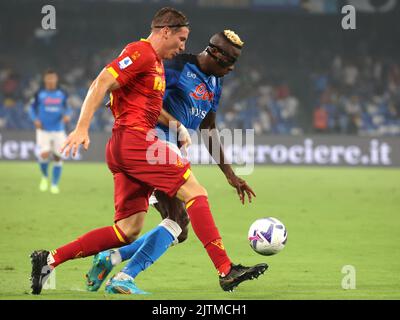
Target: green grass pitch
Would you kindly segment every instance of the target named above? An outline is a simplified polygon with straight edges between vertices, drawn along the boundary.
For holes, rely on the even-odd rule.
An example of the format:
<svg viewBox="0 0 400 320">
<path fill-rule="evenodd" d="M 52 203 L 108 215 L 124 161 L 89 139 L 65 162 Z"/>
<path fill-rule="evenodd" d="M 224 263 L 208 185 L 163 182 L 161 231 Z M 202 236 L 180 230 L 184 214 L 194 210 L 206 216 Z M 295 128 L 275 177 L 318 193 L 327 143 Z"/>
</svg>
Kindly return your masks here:
<svg viewBox="0 0 400 320">
<path fill-rule="evenodd" d="M 1 217 L 0 248 L 0 299 L 245 299 L 400 299 L 400 170 L 394 169 L 256 167 L 254 173 L 246 179 L 258 195 L 251 205 L 241 205 L 234 190 L 228 185 L 217 167 L 194 167 L 193 171 L 208 191 L 213 214 L 231 259 L 236 263 L 251 264 L 267 262 L 271 268 L 257 280 L 242 283 L 233 293 L 223 292 L 219 287 L 217 274 L 200 242 L 191 231 L 187 242 L 169 249 L 165 255 L 137 278 L 138 287 L 153 293 L 148 296 L 118 296 L 105 294 L 103 286 L 97 293 L 85 292 L 84 275 L 90 265 L 92 257 L 70 261 L 56 269 L 56 290 L 44 290 L 41 296 L 29 295 L 30 261 L 28 257 L 32 249 L 53 249 L 94 228 L 113 224 L 113 188 L 112 177 L 105 164 L 65 164 L 59 195 L 38 192 L 39 170 L 36 163 L 0 162 L 0 209 Z M 271 257 L 264 257 L 253 252 L 247 241 L 248 228 L 254 219 L 272 215 L 284 222 L 288 231 L 287 247 L 280 253 Z M 348 264 L 355 268 L 356 289 L 346 290 L 342 288 L 342 268 Z M 144 231 L 151 229 L 161 220 L 155 209 L 149 209 Z"/>
</svg>

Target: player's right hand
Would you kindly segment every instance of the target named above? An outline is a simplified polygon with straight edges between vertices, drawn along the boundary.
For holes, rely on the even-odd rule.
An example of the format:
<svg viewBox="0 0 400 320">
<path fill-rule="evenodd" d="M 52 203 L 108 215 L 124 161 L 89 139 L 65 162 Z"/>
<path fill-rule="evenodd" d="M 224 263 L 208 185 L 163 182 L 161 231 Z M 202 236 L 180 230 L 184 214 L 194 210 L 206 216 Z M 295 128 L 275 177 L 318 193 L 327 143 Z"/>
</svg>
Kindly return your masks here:
<svg viewBox="0 0 400 320">
<path fill-rule="evenodd" d="M 36 120 L 35 119 L 34 124 L 36 128 L 37 129 L 41 129 L 42 128 L 42 124 L 40 120 Z"/>
<path fill-rule="evenodd" d="M 247 183 L 246 181 L 239 177 L 234 174 L 232 174 L 227 177 L 227 179 L 230 185 L 236 189 L 239 197 L 243 205 L 245 204 L 245 193 L 247 194 L 249 202 L 250 204 L 252 201 L 252 196 L 256 197 L 255 193 L 252 189 Z"/>
<path fill-rule="evenodd" d="M 83 145 L 85 150 L 88 150 L 90 142 L 88 131 L 75 129 L 75 130 L 70 133 L 60 150 L 61 154 L 65 152 L 65 157 L 69 157 L 70 154 L 72 149 L 72 156 L 75 157 L 77 153 L 78 149 L 81 144 Z"/>
</svg>

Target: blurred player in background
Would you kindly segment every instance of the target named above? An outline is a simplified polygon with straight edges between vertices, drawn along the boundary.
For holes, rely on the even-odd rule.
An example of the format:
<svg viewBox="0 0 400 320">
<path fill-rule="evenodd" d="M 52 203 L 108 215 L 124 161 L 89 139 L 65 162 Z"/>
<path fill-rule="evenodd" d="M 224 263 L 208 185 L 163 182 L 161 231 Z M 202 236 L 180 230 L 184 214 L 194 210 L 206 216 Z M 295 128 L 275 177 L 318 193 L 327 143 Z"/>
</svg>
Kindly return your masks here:
<svg viewBox="0 0 400 320">
<path fill-rule="evenodd" d="M 219 137 L 216 131 L 216 114 L 222 90 L 222 77 L 232 71 L 235 63 L 241 53 L 243 43 L 238 35 L 230 30 L 225 30 L 212 36 L 206 49 L 198 55 L 182 54 L 171 60 L 165 62 L 166 88 L 163 104 L 163 108 L 160 117 L 171 121 L 170 115 L 180 125 L 192 130 L 206 129 L 204 138 L 208 140 L 206 146 L 226 177 L 228 183 L 236 189 L 242 203 L 244 204 L 246 193 L 250 202 L 255 194 L 243 179 L 236 176 L 231 167 L 225 160 Z M 162 235 L 163 230 L 159 227 L 150 231 L 131 244 L 118 249 L 105 251 L 95 256 L 92 267 L 86 276 L 87 280 L 87 290 L 96 292 L 115 264 L 131 259 L 122 272 L 134 278 L 141 272 L 155 262 L 155 258 L 159 258 L 168 249 L 162 241 L 156 242 Z M 152 202 L 161 214 L 163 220 L 167 218 L 177 222 L 182 230 L 175 243 L 182 242 L 187 239 L 189 219 L 183 202 L 176 198 L 171 198 L 160 190 L 155 190 L 156 200 Z M 158 138 L 166 140 L 171 147 L 179 153 L 178 147 L 180 143 L 175 131 L 160 123 L 158 127 Z M 124 288 L 113 278 L 107 283 L 106 291 L 124 293 Z M 241 282 L 236 281 L 232 283 L 221 277 L 220 284 L 224 290 L 231 290 Z M 242 280 L 246 280 L 248 275 L 244 267 Z M 216 146 L 218 150 L 212 150 L 212 146 Z M 259 274 L 251 275 L 256 278 Z M 157 252 L 158 256 L 153 253 Z"/>
<path fill-rule="evenodd" d="M 62 171 L 62 161 L 60 151 L 62 145 L 66 138 L 65 129 L 65 124 L 70 122 L 72 111 L 67 104 L 67 93 L 58 87 L 58 76 L 56 72 L 52 70 L 47 70 L 43 76 L 43 83 L 44 87 L 39 90 L 35 95 L 29 110 L 29 114 L 36 128 L 36 142 L 39 149 L 38 159 L 42 176 L 39 187 L 40 191 L 45 192 L 49 189 L 48 171 L 50 156 L 53 155 L 54 159 L 54 163 L 52 172 L 50 192 L 57 195 L 60 191 L 58 187 Z"/>
</svg>

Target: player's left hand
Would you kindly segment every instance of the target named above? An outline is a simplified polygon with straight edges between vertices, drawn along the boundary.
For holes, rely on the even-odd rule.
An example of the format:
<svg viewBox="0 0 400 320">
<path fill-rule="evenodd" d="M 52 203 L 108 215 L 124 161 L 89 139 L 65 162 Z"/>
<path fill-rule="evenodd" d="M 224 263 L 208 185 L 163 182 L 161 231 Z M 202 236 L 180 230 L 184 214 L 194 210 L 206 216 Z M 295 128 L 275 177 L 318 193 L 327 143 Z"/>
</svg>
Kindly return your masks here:
<svg viewBox="0 0 400 320">
<path fill-rule="evenodd" d="M 246 193 L 250 204 L 252 201 L 252 196 L 256 197 L 256 195 L 252 189 L 247 183 L 247 182 L 239 177 L 235 176 L 237 175 L 232 174 L 231 176 L 227 177 L 227 179 L 230 185 L 236 189 L 240 199 L 243 205 L 245 203 Z"/>
<path fill-rule="evenodd" d="M 69 156 L 72 150 L 72 154 L 74 158 L 75 157 L 77 153 L 78 149 L 81 144 L 83 145 L 85 150 L 88 150 L 90 142 L 89 134 L 88 134 L 87 130 L 82 130 L 76 129 L 70 133 L 60 150 L 61 153 L 65 152 L 66 157 L 70 157 Z"/>
</svg>

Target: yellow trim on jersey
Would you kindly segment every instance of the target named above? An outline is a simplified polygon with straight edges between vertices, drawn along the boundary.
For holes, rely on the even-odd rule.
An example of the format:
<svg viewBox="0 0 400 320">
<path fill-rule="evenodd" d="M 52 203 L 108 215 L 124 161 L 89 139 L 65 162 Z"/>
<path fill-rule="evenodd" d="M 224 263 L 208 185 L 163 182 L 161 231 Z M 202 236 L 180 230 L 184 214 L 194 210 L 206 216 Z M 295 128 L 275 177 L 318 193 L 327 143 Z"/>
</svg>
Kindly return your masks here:
<svg viewBox="0 0 400 320">
<path fill-rule="evenodd" d="M 112 93 L 111 91 L 109 95 L 110 97 L 110 108 L 113 104 L 113 102 L 114 98 Z"/>
<path fill-rule="evenodd" d="M 142 38 L 139 40 L 142 41 L 150 43 L 150 41 L 148 39 Z"/>
<path fill-rule="evenodd" d="M 114 78 L 118 78 L 119 75 L 118 74 L 113 67 L 109 67 L 108 66 L 107 71 L 109 71 Z"/>
<path fill-rule="evenodd" d="M 113 225 L 113 229 L 117 236 L 120 242 L 125 243 L 127 242 L 125 240 L 120 233 L 115 225 Z"/>
<path fill-rule="evenodd" d="M 134 130 L 141 131 L 146 131 L 146 129 L 142 127 L 134 126 L 129 126 L 129 128 Z"/>
<path fill-rule="evenodd" d="M 189 177 L 191 173 L 191 170 L 189 169 L 187 169 L 183 176 L 183 177 L 186 181 Z"/>
<path fill-rule="evenodd" d="M 185 207 L 186 207 L 187 210 L 196 200 L 197 199 L 192 199 L 194 200 L 191 200 L 187 203 Z"/>
</svg>

